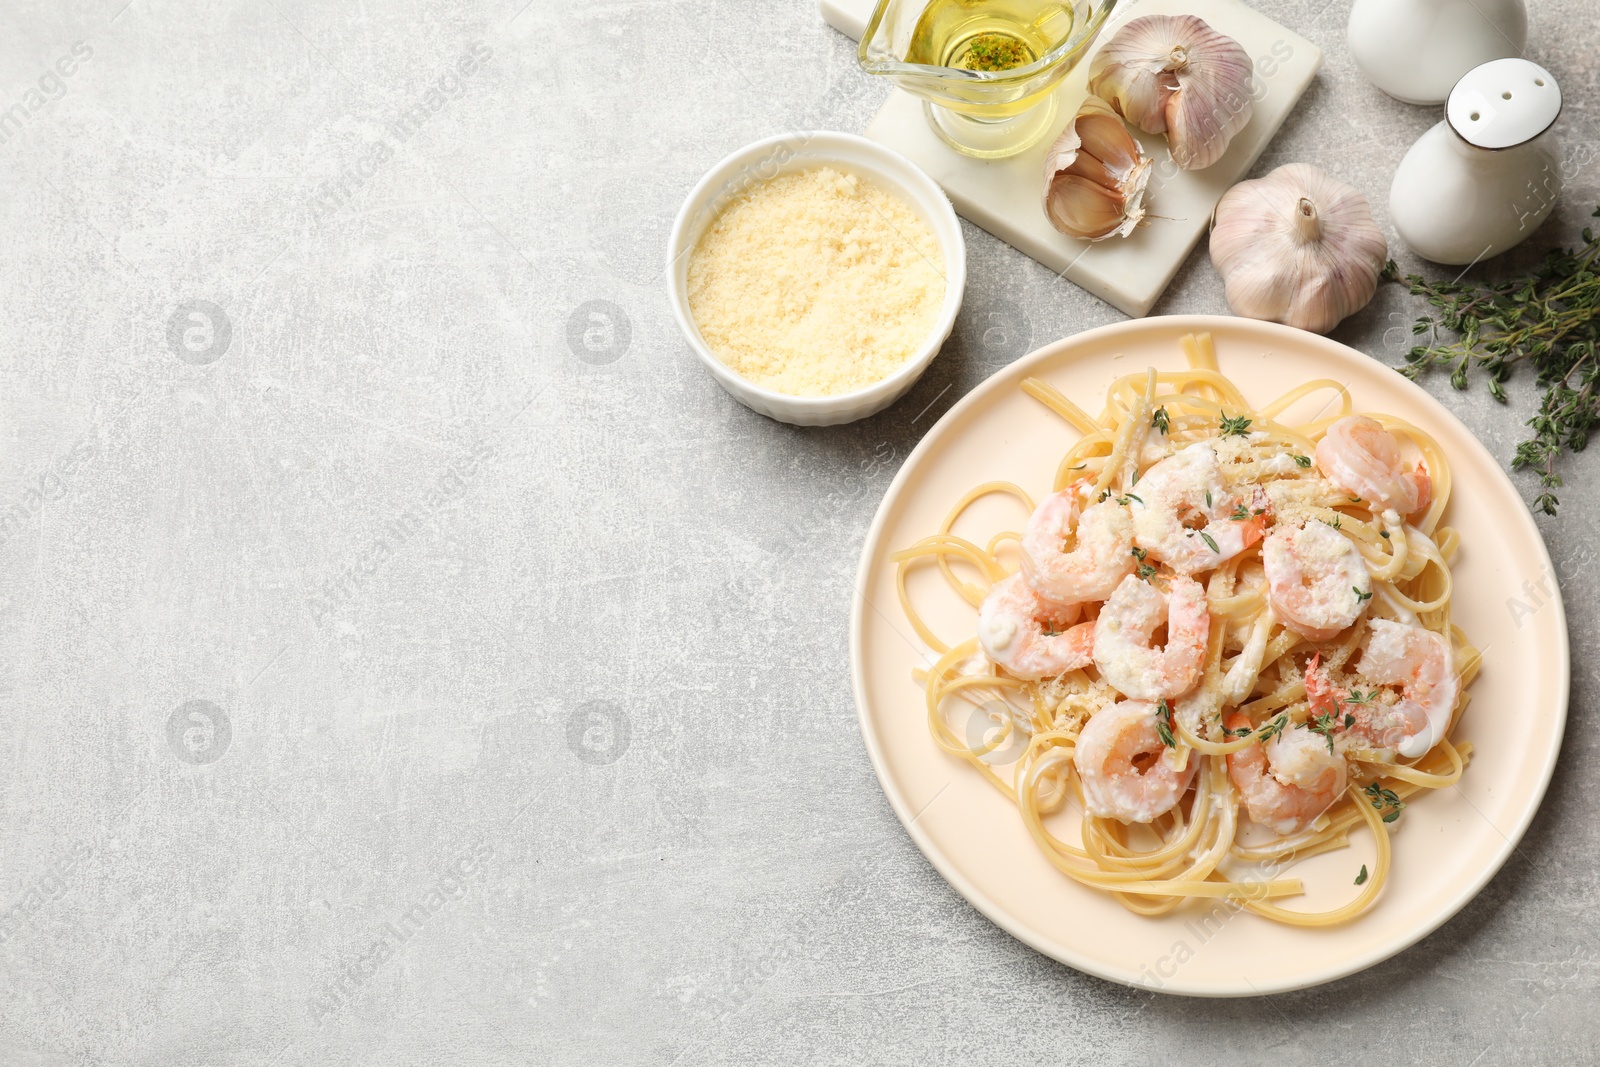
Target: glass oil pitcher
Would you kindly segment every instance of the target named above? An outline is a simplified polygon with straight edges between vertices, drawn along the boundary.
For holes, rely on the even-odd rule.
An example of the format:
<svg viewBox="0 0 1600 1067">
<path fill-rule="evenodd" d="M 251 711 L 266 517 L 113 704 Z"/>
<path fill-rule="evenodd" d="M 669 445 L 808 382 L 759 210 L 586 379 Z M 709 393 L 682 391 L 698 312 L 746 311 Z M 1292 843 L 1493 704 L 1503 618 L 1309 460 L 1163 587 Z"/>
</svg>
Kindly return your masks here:
<svg viewBox="0 0 1600 1067">
<path fill-rule="evenodd" d="M 1052 130 L 1056 111 L 1053 89 L 1084 57 L 1119 0 L 879 0 L 859 45 L 858 59 L 863 71 L 891 78 L 900 88 L 923 99 L 927 122 L 944 142 L 965 155 L 987 159 L 1004 158 L 1026 149 Z"/>
</svg>

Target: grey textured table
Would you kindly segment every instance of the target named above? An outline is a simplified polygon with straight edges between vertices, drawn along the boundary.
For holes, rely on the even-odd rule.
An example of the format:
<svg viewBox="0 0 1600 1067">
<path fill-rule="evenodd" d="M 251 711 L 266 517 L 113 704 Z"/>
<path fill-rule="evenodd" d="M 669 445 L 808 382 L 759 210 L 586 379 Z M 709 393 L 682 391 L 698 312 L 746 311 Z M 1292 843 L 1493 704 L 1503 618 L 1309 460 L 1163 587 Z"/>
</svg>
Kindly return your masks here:
<svg viewBox="0 0 1600 1067">
<path fill-rule="evenodd" d="M 1237 1002 L 1185 1001 L 1103 984 L 1031 952 L 969 908 L 914 850 L 882 798 L 857 733 L 846 671 L 849 583 L 867 522 L 895 469 L 932 421 L 987 374 L 1033 346 L 1121 316 L 970 226 L 970 282 L 958 333 L 911 395 L 880 418 L 831 430 L 796 430 L 753 415 L 723 395 L 677 335 L 657 274 L 670 217 L 693 180 L 728 150 L 780 129 L 862 129 L 885 93 L 805 0 L 426 3 L 11 0 L 0 13 L 1 110 L 3 377 L 0 381 L 0 740 L 0 1064 L 208 1065 L 893 1062 L 1270 1063 L 1541 1063 L 1580 1060 L 1600 1042 L 1595 791 L 1596 460 L 1569 464 L 1561 519 L 1542 523 L 1567 592 L 1576 661 L 1571 727 L 1549 798 L 1514 860 L 1460 916 L 1415 948 L 1361 976 L 1300 994 Z M 1343 40 L 1348 0 L 1261 0 L 1262 9 L 1327 49 L 1327 68 L 1258 167 L 1309 160 L 1352 180 L 1383 210 L 1391 170 L 1437 112 L 1393 103 L 1358 76 Z M 1597 201 L 1596 18 L 1585 0 L 1536 2 L 1530 51 L 1564 86 L 1569 191 L 1533 247 L 1571 238 Z M 1390 363 L 1400 358 L 1414 301 L 1392 286 L 1334 336 Z M 1504 458 L 1536 396 L 1525 377 L 1502 408 L 1475 392 L 1445 400 Z M 1157 312 L 1224 312 L 1219 281 L 1202 254 L 1188 263 Z"/>
</svg>

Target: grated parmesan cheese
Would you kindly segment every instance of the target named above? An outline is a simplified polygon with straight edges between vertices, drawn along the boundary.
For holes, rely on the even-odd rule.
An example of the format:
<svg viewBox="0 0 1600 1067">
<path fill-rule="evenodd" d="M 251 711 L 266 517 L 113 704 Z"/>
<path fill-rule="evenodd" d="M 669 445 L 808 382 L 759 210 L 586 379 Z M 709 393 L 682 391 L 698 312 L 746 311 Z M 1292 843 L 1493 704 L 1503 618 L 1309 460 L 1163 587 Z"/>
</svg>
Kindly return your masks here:
<svg viewBox="0 0 1600 1067">
<path fill-rule="evenodd" d="M 946 293 L 942 255 L 932 230 L 908 204 L 857 176 L 825 167 L 781 175 L 762 183 L 723 210 L 700 238 L 688 266 L 689 307 L 706 343 L 729 368 L 758 385 L 792 396 L 827 396 L 857 390 L 889 376 L 917 351 L 933 329 Z"/>
</svg>

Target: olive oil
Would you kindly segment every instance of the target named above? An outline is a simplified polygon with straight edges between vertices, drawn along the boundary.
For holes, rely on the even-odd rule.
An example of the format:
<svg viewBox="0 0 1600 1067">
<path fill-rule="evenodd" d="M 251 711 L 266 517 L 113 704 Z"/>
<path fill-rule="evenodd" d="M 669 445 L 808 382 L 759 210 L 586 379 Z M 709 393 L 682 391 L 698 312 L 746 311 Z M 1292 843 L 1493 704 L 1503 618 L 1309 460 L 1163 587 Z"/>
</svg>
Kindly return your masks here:
<svg viewBox="0 0 1600 1067">
<path fill-rule="evenodd" d="M 1070 37 L 1075 20 L 1071 4 L 1041 0 L 929 0 L 911 35 L 905 62 L 967 70 L 1002 71 L 1033 63 Z"/>
<path fill-rule="evenodd" d="M 935 134 L 956 152 L 978 159 L 1000 159 L 1015 155 L 1051 133 L 1057 109 L 1055 89 L 1085 55 L 1116 0 L 881 0 L 861 52 L 862 68 L 891 77 L 903 89 L 923 98 L 925 115 Z"/>
</svg>

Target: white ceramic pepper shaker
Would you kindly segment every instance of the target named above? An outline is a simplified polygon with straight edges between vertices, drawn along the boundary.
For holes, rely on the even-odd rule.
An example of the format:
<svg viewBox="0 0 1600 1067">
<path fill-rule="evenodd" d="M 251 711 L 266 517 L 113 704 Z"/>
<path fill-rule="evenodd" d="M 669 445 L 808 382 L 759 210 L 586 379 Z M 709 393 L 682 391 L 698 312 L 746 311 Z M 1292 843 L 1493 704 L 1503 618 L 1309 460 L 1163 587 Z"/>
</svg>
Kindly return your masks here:
<svg viewBox="0 0 1600 1067">
<path fill-rule="evenodd" d="M 1442 104 L 1458 80 L 1473 68 L 1496 59 L 1522 56 L 1527 34 L 1527 15 L 1523 0 L 1356 0 L 1348 24 L 1348 39 L 1355 62 L 1373 84 L 1396 99 L 1415 104 Z"/>
<path fill-rule="evenodd" d="M 1549 71 L 1524 59 L 1502 59 L 1478 66 L 1460 80 L 1448 97 L 1445 119 L 1426 132 L 1407 153 L 1396 172 L 1390 195 L 1390 215 L 1403 240 L 1419 255 L 1444 265 L 1467 265 L 1501 253 L 1526 239 L 1551 212 L 1561 187 L 1559 151 L 1550 130 L 1563 106 L 1560 90 Z"/>
</svg>

